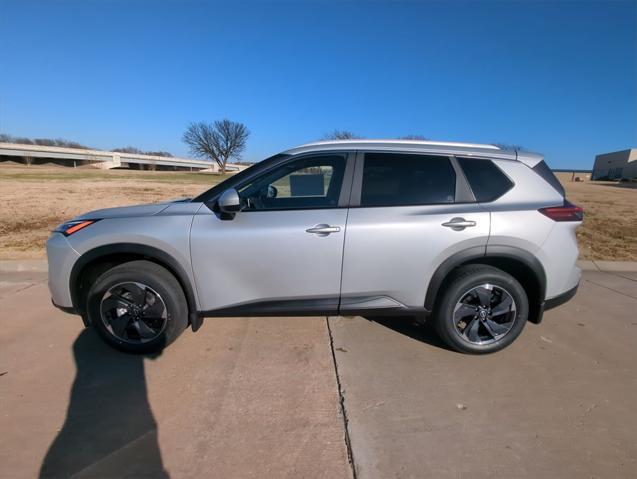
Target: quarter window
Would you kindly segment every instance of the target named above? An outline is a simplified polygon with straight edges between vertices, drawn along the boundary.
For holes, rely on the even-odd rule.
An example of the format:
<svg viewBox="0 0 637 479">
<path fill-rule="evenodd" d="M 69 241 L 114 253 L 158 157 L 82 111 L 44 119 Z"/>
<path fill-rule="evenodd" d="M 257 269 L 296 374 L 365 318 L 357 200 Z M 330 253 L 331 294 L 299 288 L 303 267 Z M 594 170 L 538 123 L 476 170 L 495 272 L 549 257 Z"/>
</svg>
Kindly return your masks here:
<svg viewBox="0 0 637 479">
<path fill-rule="evenodd" d="M 513 185 L 512 181 L 490 160 L 463 158 L 457 158 L 457 159 L 464 172 L 475 197 L 477 202 L 487 202 L 492 201 L 498 198 L 508 191 Z"/>
<path fill-rule="evenodd" d="M 379 153 L 366 153 L 364 161 L 361 195 L 361 206 L 398 206 L 453 203 L 455 198 L 456 175 L 448 157 L 407 154 Z"/>
</svg>

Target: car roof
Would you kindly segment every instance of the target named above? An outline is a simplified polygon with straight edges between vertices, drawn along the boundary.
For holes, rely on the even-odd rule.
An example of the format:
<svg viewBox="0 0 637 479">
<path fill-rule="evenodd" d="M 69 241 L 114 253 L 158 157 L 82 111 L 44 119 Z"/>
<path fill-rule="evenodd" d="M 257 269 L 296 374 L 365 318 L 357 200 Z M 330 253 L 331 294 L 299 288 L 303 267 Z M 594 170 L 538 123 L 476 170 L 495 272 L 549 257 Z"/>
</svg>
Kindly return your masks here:
<svg viewBox="0 0 637 479">
<path fill-rule="evenodd" d="M 347 140 L 334 140 L 314 142 L 302 145 L 286 150 L 284 154 L 294 154 L 324 151 L 349 150 L 383 151 L 404 152 L 419 152 L 433 154 L 438 154 L 487 157 L 492 158 L 522 161 L 531 167 L 543 160 L 543 156 L 534 152 L 504 150 L 494 145 L 485 144 L 450 142 L 441 142 L 413 140 L 363 139 L 351 139 Z"/>
</svg>

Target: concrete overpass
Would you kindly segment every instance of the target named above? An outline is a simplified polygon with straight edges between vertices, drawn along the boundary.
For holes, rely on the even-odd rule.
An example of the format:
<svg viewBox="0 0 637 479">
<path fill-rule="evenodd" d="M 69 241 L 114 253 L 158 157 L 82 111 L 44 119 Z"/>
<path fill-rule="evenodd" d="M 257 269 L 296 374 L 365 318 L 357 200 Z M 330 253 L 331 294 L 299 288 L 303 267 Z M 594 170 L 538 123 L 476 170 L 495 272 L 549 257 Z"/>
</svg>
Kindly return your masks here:
<svg viewBox="0 0 637 479">
<path fill-rule="evenodd" d="M 218 165 L 214 162 L 202 160 L 127 153 L 108 151 L 69 148 L 11 143 L 0 143 L 0 161 L 10 160 L 23 162 L 27 164 L 47 162 L 52 162 L 72 167 L 86 165 L 103 169 L 120 168 L 143 169 L 181 170 L 190 170 L 210 172 L 219 172 Z M 226 171 L 235 172 L 247 168 L 247 166 L 228 163 Z"/>
</svg>

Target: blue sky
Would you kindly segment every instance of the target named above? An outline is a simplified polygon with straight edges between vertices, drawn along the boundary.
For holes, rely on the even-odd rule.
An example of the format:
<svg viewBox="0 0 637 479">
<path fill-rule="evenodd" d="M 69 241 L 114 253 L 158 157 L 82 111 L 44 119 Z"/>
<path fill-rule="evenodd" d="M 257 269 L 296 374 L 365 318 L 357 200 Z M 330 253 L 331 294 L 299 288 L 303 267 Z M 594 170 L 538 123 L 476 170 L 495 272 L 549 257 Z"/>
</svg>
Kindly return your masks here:
<svg viewBox="0 0 637 479">
<path fill-rule="evenodd" d="M 31 137 L 61 137 L 104 149 L 130 145 L 149 150 L 166 150 L 178 155 L 188 155 L 180 136 L 189 122 L 224 118 L 244 122 L 252 132 L 244 158 L 254 161 L 291 146 L 319 138 L 335 128 L 350 130 L 364 137 L 385 138 L 417 133 L 435 140 L 514 143 L 545 154 L 551 167 L 590 168 L 597 153 L 637 146 L 637 2 L 395 2 L 285 2 L 101 1 L 97 0 L 40 2 L 3 0 L 0 4 L 0 132 Z"/>
</svg>

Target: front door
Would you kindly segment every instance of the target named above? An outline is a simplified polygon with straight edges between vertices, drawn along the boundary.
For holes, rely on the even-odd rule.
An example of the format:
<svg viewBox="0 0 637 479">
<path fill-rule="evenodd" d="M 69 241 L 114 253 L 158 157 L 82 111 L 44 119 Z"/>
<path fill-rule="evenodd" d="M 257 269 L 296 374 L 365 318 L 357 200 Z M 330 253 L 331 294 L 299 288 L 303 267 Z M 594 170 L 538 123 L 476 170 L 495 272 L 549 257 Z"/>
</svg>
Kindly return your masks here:
<svg viewBox="0 0 637 479">
<path fill-rule="evenodd" d="M 204 205 L 194 219 L 191 232 L 191 251 L 193 267 L 201 309 L 210 314 L 246 315 L 255 314 L 309 314 L 315 311 L 335 313 L 338 309 L 343 249 L 347 212 L 346 206 L 351 177 L 347 154 L 329 153 L 292 159 L 237 187 L 244 208 L 231 219 L 223 219 Z"/>
</svg>

